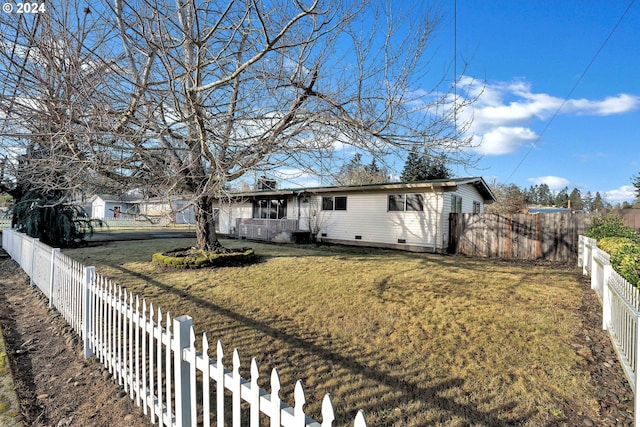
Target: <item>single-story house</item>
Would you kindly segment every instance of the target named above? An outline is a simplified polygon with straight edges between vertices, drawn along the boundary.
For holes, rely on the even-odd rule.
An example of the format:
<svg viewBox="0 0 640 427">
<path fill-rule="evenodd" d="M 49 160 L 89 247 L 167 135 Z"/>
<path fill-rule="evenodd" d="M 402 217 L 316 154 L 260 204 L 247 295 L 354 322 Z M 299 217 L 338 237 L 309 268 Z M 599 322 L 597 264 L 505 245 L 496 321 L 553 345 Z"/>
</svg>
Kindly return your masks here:
<svg viewBox="0 0 640 427">
<path fill-rule="evenodd" d="M 127 195 L 117 196 L 109 194 L 99 194 L 91 197 L 91 218 L 107 220 L 112 219 L 134 219 L 139 212 L 139 197 Z"/>
<path fill-rule="evenodd" d="M 496 197 L 481 176 L 469 178 L 443 179 L 409 183 L 391 183 L 364 185 L 254 191 L 233 193 L 217 201 L 217 231 L 232 237 L 278 241 L 305 234 L 320 241 L 344 244 L 394 248 L 426 252 L 444 252 L 448 249 L 450 213 L 482 213 L 486 204 L 494 202 Z"/>
<path fill-rule="evenodd" d="M 162 222 L 170 222 L 176 224 L 195 224 L 195 213 L 193 207 L 188 200 L 173 197 L 169 199 L 162 199 L 158 198 L 140 201 L 138 207 L 140 216 L 147 218 L 158 218 Z"/>
<path fill-rule="evenodd" d="M 193 207 L 189 205 L 189 201 L 184 199 L 174 198 L 163 198 L 143 199 L 135 195 L 129 195 L 117 196 L 105 194 L 93 196 L 91 203 L 91 218 L 107 220 L 113 219 L 132 220 L 156 220 L 161 223 L 192 224 L 195 222 L 195 217 Z"/>
</svg>

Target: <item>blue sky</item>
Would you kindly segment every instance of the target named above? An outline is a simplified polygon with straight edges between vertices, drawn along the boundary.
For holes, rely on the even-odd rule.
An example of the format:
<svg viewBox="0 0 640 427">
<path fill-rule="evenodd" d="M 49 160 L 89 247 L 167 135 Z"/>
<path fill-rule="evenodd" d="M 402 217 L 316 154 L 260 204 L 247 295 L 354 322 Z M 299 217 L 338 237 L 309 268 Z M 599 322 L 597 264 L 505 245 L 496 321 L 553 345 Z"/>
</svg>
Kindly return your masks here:
<svg viewBox="0 0 640 427">
<path fill-rule="evenodd" d="M 456 0 L 457 70 L 462 74 L 464 61 L 468 63 L 462 81 L 472 82 L 472 89 L 482 92 L 472 111 L 473 123 L 470 130 L 478 147 L 473 151 L 482 157 L 475 168 L 454 167 L 455 176 L 482 176 L 489 182 L 513 183 L 523 188 L 546 182 L 552 190 L 579 188 L 582 194 L 599 192 L 611 204 L 635 199 L 631 179 L 640 169 L 640 0 L 495 0 Z M 431 65 L 436 79 L 447 73 L 453 74 L 454 34 L 454 0 L 440 1 L 443 18 L 429 49 L 434 55 Z M 395 163 L 394 177 L 399 174 L 404 162 L 403 158 Z M 304 185 L 319 185 L 318 179 L 306 179 Z"/>
<path fill-rule="evenodd" d="M 458 64 L 467 59 L 469 63 L 465 76 L 485 83 L 484 91 L 474 107 L 473 133 L 480 144 L 478 150 L 482 157 L 477 169 L 455 171 L 458 175 L 475 174 L 524 187 L 545 182 L 554 190 L 577 187 L 582 193 L 598 191 L 611 203 L 634 199 L 631 183 L 632 176 L 640 172 L 640 32 L 640 1 L 618 0 L 457 0 L 457 42 Z M 442 46 L 440 52 L 445 57 L 453 53 L 454 1 L 443 1 L 445 17 L 436 42 Z M 603 47 L 605 42 L 622 17 L 621 22 Z"/>
</svg>

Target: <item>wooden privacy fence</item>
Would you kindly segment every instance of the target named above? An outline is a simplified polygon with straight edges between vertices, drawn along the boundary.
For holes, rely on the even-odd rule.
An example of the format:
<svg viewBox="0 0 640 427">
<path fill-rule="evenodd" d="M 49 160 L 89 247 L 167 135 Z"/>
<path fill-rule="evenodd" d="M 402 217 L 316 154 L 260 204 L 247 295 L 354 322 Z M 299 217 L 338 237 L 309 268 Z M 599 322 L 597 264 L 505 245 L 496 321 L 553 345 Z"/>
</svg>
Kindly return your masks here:
<svg viewBox="0 0 640 427">
<path fill-rule="evenodd" d="M 639 347 L 640 339 L 640 293 L 636 287 L 628 282 L 615 271 L 610 264 L 610 255 L 596 247 L 596 240 L 580 235 L 579 239 L 578 264 L 583 269 L 583 275 L 591 275 L 591 287 L 596 293 L 602 303 L 602 329 L 608 331 L 616 353 L 631 387 L 634 392 L 634 425 L 640 427 L 640 392 L 639 388 L 640 362 L 640 351 Z"/>
<path fill-rule="evenodd" d="M 261 417 L 267 416 L 270 426 L 301 427 L 331 427 L 335 418 L 333 405 L 329 395 L 325 395 L 322 404 L 322 424 L 306 416 L 303 407 L 306 401 L 301 381 L 296 382 L 294 393 L 295 405 L 291 407 L 279 398 L 280 380 L 276 369 L 272 370 L 270 380 L 271 391 L 267 392 L 258 386 L 259 369 L 255 358 L 251 362 L 251 379 L 247 380 L 240 376 L 240 358 L 237 349 L 232 354 L 232 369 L 227 369 L 223 364 L 224 353 L 222 343 L 217 341 L 214 359 L 210 357 L 209 340 L 206 333 L 196 338 L 191 316 L 174 317 L 135 295 L 96 272 L 94 267 L 87 267 L 34 239 L 6 228 L 2 231 L 2 246 L 30 277 L 31 283 L 48 296 L 50 305 L 58 310 L 82 340 L 85 357 L 95 356 L 107 369 L 153 423 L 163 426 L 211 426 L 240 425 L 261 426 Z M 367 427 L 362 409 L 355 417 L 354 427 Z M 196 351 L 196 340 L 201 347 L 202 351 Z"/>
<path fill-rule="evenodd" d="M 449 244 L 450 252 L 472 256 L 530 260 L 540 259 L 558 262 L 575 262 L 578 248 L 578 236 L 584 232 L 590 223 L 590 214 L 551 213 L 550 214 L 450 214 L 450 233 Z"/>
</svg>

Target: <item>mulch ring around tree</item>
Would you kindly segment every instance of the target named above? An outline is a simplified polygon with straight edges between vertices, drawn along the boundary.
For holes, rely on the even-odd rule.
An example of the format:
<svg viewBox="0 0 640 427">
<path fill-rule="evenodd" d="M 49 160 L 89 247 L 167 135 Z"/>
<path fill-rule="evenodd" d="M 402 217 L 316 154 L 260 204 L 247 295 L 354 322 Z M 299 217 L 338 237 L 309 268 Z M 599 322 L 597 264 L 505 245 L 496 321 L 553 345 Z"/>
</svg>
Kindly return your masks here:
<svg viewBox="0 0 640 427">
<path fill-rule="evenodd" d="M 152 262 L 157 265 L 163 267 L 183 269 L 192 269 L 210 267 L 235 266 L 247 265 L 253 263 L 257 260 L 255 253 L 252 248 L 231 249 L 219 247 L 214 251 L 209 251 L 193 248 L 178 248 L 168 252 L 162 253 L 155 253 L 152 257 Z"/>
</svg>

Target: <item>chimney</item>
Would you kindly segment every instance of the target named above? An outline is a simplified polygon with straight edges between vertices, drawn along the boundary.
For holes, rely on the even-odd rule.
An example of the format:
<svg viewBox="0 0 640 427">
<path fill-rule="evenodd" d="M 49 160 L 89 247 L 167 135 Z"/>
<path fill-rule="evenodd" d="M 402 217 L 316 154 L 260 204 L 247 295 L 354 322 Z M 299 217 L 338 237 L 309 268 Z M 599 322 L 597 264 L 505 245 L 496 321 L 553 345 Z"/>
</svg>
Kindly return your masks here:
<svg viewBox="0 0 640 427">
<path fill-rule="evenodd" d="M 258 180 L 257 185 L 257 189 L 260 190 L 273 191 L 277 189 L 277 182 L 274 180 L 267 179 L 267 177 L 265 176 L 261 176 Z"/>
</svg>

